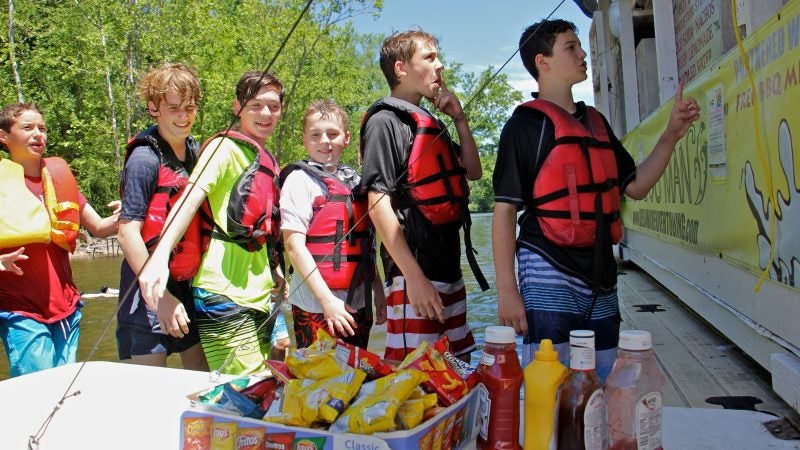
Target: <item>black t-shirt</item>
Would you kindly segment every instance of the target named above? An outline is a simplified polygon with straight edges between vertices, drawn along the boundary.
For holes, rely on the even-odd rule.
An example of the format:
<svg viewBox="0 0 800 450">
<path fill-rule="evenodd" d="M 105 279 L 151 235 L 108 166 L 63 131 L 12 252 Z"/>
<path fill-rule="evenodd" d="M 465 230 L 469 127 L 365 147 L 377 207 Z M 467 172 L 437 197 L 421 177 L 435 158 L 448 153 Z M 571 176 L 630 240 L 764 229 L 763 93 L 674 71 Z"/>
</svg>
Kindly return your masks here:
<svg viewBox="0 0 800 450">
<path fill-rule="evenodd" d="M 584 280 L 591 286 L 593 269 L 593 247 L 581 248 L 565 248 L 554 245 L 544 237 L 534 213 L 527 208 L 533 201 L 533 185 L 538 169 L 549 155 L 555 144 L 554 123 L 541 112 L 525 107 L 518 107 L 505 125 L 501 134 L 493 180 L 495 201 L 513 204 L 520 210 L 524 210 L 519 219 L 520 229 L 518 243 L 538 253 L 561 271 Z M 607 121 L 603 118 L 616 159 L 621 194 L 635 177 L 635 162 L 615 135 Z M 616 283 L 616 271 L 611 246 L 604 249 L 603 262 L 602 288 L 612 288 Z M 585 103 L 578 102 L 573 116 L 588 127 Z"/>
<path fill-rule="evenodd" d="M 380 110 L 370 117 L 364 128 L 362 139 L 363 150 L 362 183 L 368 191 L 384 193 L 391 196 L 392 204 L 402 228 L 409 247 L 425 275 L 431 280 L 445 282 L 455 282 L 462 278 L 459 224 L 434 226 L 415 208 L 398 208 L 398 203 L 407 193 L 394 187 L 406 184 L 409 155 L 414 138 L 415 122 L 409 117 L 402 117 L 390 110 Z M 381 254 L 387 279 L 401 274 L 382 244 Z M 408 103 L 409 108 L 433 117 L 428 111 Z M 445 133 L 441 138 L 450 140 L 450 136 Z"/>
</svg>

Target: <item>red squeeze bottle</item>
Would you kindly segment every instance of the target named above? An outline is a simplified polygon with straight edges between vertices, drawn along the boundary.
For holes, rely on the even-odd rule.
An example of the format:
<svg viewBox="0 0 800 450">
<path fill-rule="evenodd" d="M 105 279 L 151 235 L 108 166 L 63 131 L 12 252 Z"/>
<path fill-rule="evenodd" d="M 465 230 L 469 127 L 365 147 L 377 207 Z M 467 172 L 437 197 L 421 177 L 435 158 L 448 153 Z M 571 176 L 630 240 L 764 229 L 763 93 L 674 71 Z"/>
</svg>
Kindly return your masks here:
<svg viewBox="0 0 800 450">
<path fill-rule="evenodd" d="M 520 391 L 523 380 L 523 375 L 516 349 L 514 328 L 505 326 L 491 326 L 486 328 L 484 350 L 477 369 L 482 384 L 479 388 L 479 408 L 480 428 L 476 446 L 482 450 L 494 449 L 522 450 L 519 440 L 520 408 Z"/>
</svg>

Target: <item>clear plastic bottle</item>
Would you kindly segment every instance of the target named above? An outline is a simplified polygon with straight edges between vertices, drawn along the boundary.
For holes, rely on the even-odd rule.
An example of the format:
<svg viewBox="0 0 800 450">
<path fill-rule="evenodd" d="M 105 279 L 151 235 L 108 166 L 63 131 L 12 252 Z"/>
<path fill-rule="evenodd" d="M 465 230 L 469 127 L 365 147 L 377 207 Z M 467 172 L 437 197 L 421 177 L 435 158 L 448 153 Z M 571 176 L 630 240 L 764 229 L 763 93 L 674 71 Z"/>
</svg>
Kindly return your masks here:
<svg viewBox="0 0 800 450">
<path fill-rule="evenodd" d="M 564 383 L 559 396 L 557 442 L 559 450 L 576 450 L 580 449 L 605 450 L 608 446 L 608 436 L 606 416 L 606 400 L 603 384 L 595 370 L 595 332 L 588 330 L 572 330 L 570 334 L 570 371 Z"/>
<path fill-rule="evenodd" d="M 556 413 L 559 388 L 568 372 L 567 368 L 561 363 L 550 339 L 542 339 L 534 360 L 524 369 L 525 392 L 525 401 L 524 420 L 525 424 L 524 441 L 524 450 L 541 450 L 556 449 Z"/>
<path fill-rule="evenodd" d="M 610 449 L 615 450 L 629 449 L 638 450 L 662 450 L 662 402 L 665 377 L 655 359 L 650 332 L 640 330 L 625 330 L 620 333 L 618 355 L 611 372 L 606 381 L 606 392 L 608 403 L 608 418 Z"/>
<path fill-rule="evenodd" d="M 480 393 L 480 417 L 481 423 L 476 446 L 482 450 L 494 449 L 521 450 L 519 439 L 520 409 L 520 391 L 523 379 L 523 375 L 516 349 L 514 328 L 505 326 L 491 326 L 486 328 L 483 354 L 477 368 L 483 387 Z"/>
</svg>

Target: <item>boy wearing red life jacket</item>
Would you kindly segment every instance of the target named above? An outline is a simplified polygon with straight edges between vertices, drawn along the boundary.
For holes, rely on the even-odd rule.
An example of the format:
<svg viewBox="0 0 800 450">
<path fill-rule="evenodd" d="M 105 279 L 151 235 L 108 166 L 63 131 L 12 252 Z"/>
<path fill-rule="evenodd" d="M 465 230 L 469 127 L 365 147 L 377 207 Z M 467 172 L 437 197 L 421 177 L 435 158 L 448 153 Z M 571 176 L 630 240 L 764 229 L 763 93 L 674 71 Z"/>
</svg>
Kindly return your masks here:
<svg viewBox="0 0 800 450">
<path fill-rule="evenodd" d="M 263 145 L 275 129 L 282 112 L 283 86 L 275 76 L 257 71 L 244 73 L 237 84 L 233 110 L 239 119 L 237 129 L 216 135 L 204 144 L 196 167 L 183 194 L 167 218 L 167 223 L 174 219 L 174 223 L 165 230 L 149 262 L 139 275 L 142 297 L 155 305 L 163 298 L 169 277 L 169 256 L 200 207 L 207 199 L 212 221 L 211 239 L 193 283 L 195 314 L 202 346 L 210 369 L 232 374 L 244 374 L 260 371 L 270 352 L 270 340 L 264 337 L 271 334 L 269 319 L 272 308 L 271 291 L 281 291 L 283 278 L 277 263 L 276 238 L 279 225 L 277 178 L 279 174 L 277 162 Z M 165 327 L 169 330 L 181 324 L 174 321 Z"/>
<path fill-rule="evenodd" d="M 621 238 L 620 198 L 623 193 L 634 199 L 642 199 L 662 174 L 678 141 L 699 116 L 697 103 L 692 99 L 682 99 L 682 85 L 676 93 L 675 104 L 667 126 L 649 157 L 637 166 L 614 134 L 605 118 L 593 108 L 573 99 L 572 86 L 587 78 L 586 52 L 582 49 L 573 24 L 562 19 L 536 23 L 523 32 L 519 46 L 523 64 L 540 85 L 537 98 L 518 107 L 502 131 L 493 181 L 495 196 L 492 238 L 499 303 L 499 324 L 513 327 L 524 336 L 523 365 L 529 362 L 542 338 L 552 339 L 563 361 L 569 358 L 569 330 L 588 329 L 595 331 L 597 372 L 604 379 L 615 359 L 620 319 L 616 286 L 617 270 L 611 246 Z M 518 210 L 522 210 L 519 238 L 514 239 Z M 518 274 L 514 272 L 515 252 L 518 264 Z"/>
<path fill-rule="evenodd" d="M 197 330 L 191 287 L 191 278 L 199 265 L 201 252 L 199 223 L 193 223 L 179 244 L 180 251 L 175 252 L 170 263 L 171 272 L 164 298 L 159 302 L 157 311 L 149 308 L 141 299 L 136 274 L 140 271 L 151 251 L 157 244 L 169 212 L 185 187 L 198 158 L 199 144 L 190 134 L 201 95 L 199 80 L 191 70 L 182 64 L 166 63 L 146 73 L 139 81 L 136 91 L 146 103 L 150 115 L 156 120 L 156 124 L 133 137 L 127 146 L 120 188 L 122 200 L 118 240 L 125 256 L 121 266 L 120 283 L 120 306 L 117 312 L 117 341 L 119 358 L 140 364 L 166 367 L 168 355 L 179 352 L 185 369 L 208 370 Z"/>
<path fill-rule="evenodd" d="M 108 237 L 117 231 L 117 210 L 112 216 L 101 218 L 79 191 L 75 179 L 66 162 L 58 157 L 43 158 L 47 142 L 47 129 L 40 109 L 33 103 L 17 103 L 0 110 L 0 142 L 10 155 L 10 159 L 0 158 L 0 253 L 4 254 L 0 269 L 0 331 L 9 361 L 11 377 L 75 362 L 80 330 L 81 310 L 80 293 L 73 282 L 69 254 L 75 250 L 79 227 L 83 226 L 96 237 Z M 109 207 L 119 206 L 112 202 Z"/>
<path fill-rule="evenodd" d="M 391 89 L 391 96 L 381 99 L 369 108 L 362 122 L 361 145 L 363 164 L 363 184 L 368 190 L 370 215 L 382 243 L 381 250 L 387 285 L 387 342 L 385 358 L 399 361 L 423 341 L 432 342 L 444 335 L 448 336 L 453 353 L 467 359 L 475 344 L 466 316 L 466 293 L 462 276 L 459 231 L 468 221 L 466 179 L 475 180 L 481 177 L 482 172 L 476 146 L 465 114 L 458 99 L 445 85 L 435 37 L 422 31 L 409 31 L 395 34 L 384 40 L 379 63 Z M 426 97 L 434 107 L 453 119 L 461 146 L 451 140 L 443 123 L 419 104 Z"/>
<path fill-rule="evenodd" d="M 304 116 L 303 143 L 309 158 L 289 165 L 282 170 L 280 207 L 282 232 L 287 253 L 294 268 L 294 275 L 291 279 L 289 300 L 291 304 L 297 348 L 306 348 L 315 340 L 317 329 L 323 328 L 331 335 L 362 348 L 367 348 L 373 320 L 371 299 L 374 301 L 378 325 L 386 322 L 386 304 L 381 280 L 377 274 L 374 256 L 374 231 L 367 215 L 367 197 L 360 185 L 361 178 L 353 168 L 339 161 L 350 139 L 346 112 L 336 103 L 325 100 L 314 102 L 308 107 Z"/>
</svg>

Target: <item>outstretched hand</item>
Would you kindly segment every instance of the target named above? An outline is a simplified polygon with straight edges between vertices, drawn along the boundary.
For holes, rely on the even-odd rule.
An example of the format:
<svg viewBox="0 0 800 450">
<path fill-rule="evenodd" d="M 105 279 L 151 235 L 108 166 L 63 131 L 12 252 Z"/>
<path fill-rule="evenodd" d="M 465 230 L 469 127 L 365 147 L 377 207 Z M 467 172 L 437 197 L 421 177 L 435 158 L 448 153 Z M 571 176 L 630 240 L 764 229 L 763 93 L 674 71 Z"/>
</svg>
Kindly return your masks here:
<svg viewBox="0 0 800 450">
<path fill-rule="evenodd" d="M 683 92 L 684 86 L 682 81 L 678 86 L 674 101 L 674 105 L 668 121 L 666 132 L 670 133 L 676 140 L 684 136 L 691 125 L 695 121 L 700 117 L 700 108 L 697 102 L 694 98 L 683 99 Z"/>
<path fill-rule="evenodd" d="M 24 273 L 20 267 L 16 265 L 17 260 L 18 261 L 28 260 L 28 256 L 24 254 L 25 247 L 21 247 L 13 252 L 4 254 L 0 254 L 0 272 L 4 271 L 8 271 L 13 273 L 17 275 L 22 275 Z"/>
</svg>

